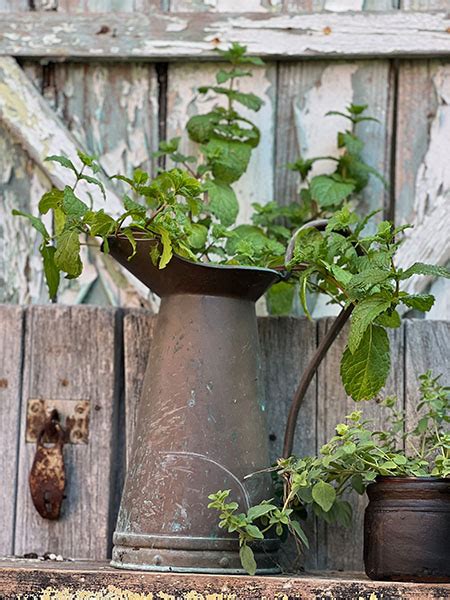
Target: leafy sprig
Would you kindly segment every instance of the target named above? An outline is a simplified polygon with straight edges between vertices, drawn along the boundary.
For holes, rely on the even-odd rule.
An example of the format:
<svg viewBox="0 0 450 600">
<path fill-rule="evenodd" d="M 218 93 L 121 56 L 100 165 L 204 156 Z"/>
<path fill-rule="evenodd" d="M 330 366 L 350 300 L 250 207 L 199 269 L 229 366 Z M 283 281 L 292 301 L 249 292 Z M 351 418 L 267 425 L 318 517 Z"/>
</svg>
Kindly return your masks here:
<svg viewBox="0 0 450 600">
<path fill-rule="evenodd" d="M 420 399 L 416 407 L 416 424 L 409 429 L 407 418 L 403 411 L 396 408 L 398 401 L 393 397 L 387 397 L 381 404 L 389 410 L 388 424 L 385 430 L 376 429 L 372 420 L 364 419 L 361 411 L 354 411 L 341 423 L 336 426 L 335 433 L 327 443 L 323 445 L 318 456 L 294 457 L 279 459 L 274 467 L 267 469 L 282 483 L 283 496 L 280 502 L 272 499 L 251 507 L 246 513 L 237 513 L 239 506 L 234 502 L 229 502 L 229 490 L 211 494 L 209 507 L 220 511 L 219 527 L 238 533 L 241 546 L 247 548 L 241 558 L 243 566 L 252 575 L 257 568 L 250 545 L 264 538 L 266 534 L 282 536 L 288 531 L 294 535 L 298 544 L 308 547 L 308 540 L 298 518 L 305 510 L 330 524 L 350 525 L 352 518 L 351 504 L 346 499 L 350 493 L 364 494 L 367 487 L 381 476 L 416 477 L 430 476 L 443 478 L 450 477 L 450 388 L 439 384 L 439 377 L 434 377 L 429 371 L 420 376 Z"/>
<path fill-rule="evenodd" d="M 387 329 L 399 327 L 401 320 L 398 308 L 403 306 L 425 312 L 431 308 L 435 298 L 429 294 L 410 294 L 401 290 L 401 283 L 414 275 L 430 275 L 450 277 L 450 273 L 446 268 L 416 263 L 405 270 L 396 266 L 395 256 L 401 241 L 400 235 L 405 226 L 395 228 L 388 220 L 380 222 L 374 234 L 368 236 L 364 232 L 371 216 L 361 219 L 345 205 L 328 222 L 325 231 L 319 231 L 315 228 L 305 228 L 297 234 L 293 256 L 288 265 L 291 270 L 299 269 L 300 297 L 306 314 L 309 315 L 307 303 L 307 289 L 319 289 L 330 297 L 330 302 L 353 308 L 348 339 L 341 363 L 341 376 L 346 391 L 356 401 L 367 400 L 376 396 L 384 385 L 390 368 L 390 350 Z"/>
</svg>

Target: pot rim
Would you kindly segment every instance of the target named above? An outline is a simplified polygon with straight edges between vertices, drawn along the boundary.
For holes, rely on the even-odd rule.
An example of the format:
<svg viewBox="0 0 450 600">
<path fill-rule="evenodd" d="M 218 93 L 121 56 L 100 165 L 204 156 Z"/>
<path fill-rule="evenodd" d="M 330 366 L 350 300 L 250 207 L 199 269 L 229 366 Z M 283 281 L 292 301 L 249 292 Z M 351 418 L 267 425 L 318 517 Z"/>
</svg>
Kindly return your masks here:
<svg viewBox="0 0 450 600">
<path fill-rule="evenodd" d="M 378 476 L 376 480 L 372 483 L 388 483 L 390 484 L 399 482 L 416 483 L 440 483 L 445 482 L 450 484 L 450 477 L 424 476 L 396 476 L 393 475 L 389 476 Z"/>
<path fill-rule="evenodd" d="M 181 256 L 174 251 L 172 255 L 181 261 L 198 267 L 209 268 L 220 270 L 236 270 L 238 269 L 248 271 L 253 271 L 269 273 L 275 275 L 277 275 L 280 281 L 284 281 L 290 277 L 291 273 L 286 269 L 280 271 L 265 267 L 238 265 L 229 265 L 206 262 L 197 262 Z M 155 237 L 147 237 L 135 238 L 137 243 L 142 242 L 159 241 L 159 239 L 156 235 Z M 129 239 L 119 231 L 117 235 L 108 236 L 108 241 L 118 238 L 125 239 Z M 101 248 L 103 249 L 103 243 Z"/>
</svg>

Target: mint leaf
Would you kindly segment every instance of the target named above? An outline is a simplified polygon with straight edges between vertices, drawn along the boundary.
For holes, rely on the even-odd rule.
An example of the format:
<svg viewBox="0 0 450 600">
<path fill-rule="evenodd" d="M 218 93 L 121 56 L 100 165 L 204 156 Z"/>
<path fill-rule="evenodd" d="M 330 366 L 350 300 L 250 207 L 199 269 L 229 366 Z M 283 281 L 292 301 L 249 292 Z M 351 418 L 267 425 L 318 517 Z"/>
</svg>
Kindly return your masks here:
<svg viewBox="0 0 450 600">
<path fill-rule="evenodd" d="M 343 180 L 337 175 L 327 176 L 329 175 L 320 175 L 315 177 L 311 181 L 310 188 L 313 199 L 317 201 L 321 207 L 327 207 L 339 204 L 343 200 L 349 196 L 354 191 L 355 187 L 353 183 Z"/>
<path fill-rule="evenodd" d="M 430 294 L 417 294 L 413 295 L 408 295 L 401 298 L 402 302 L 407 306 L 414 309 L 424 312 L 429 311 L 432 307 L 435 301 L 435 297 Z"/>
<path fill-rule="evenodd" d="M 50 300 L 55 300 L 60 280 L 60 272 L 55 262 L 56 247 L 44 245 L 39 248 L 43 259 L 44 273 L 49 293 Z"/>
<path fill-rule="evenodd" d="M 67 273 L 70 278 L 76 278 L 82 273 L 82 263 L 79 255 L 80 249 L 79 232 L 73 229 L 69 230 L 63 231 L 57 240 L 57 247 L 54 257 L 54 261 L 58 269 Z"/>
<path fill-rule="evenodd" d="M 335 489 L 332 485 L 322 481 L 317 482 L 312 489 L 312 496 L 315 502 L 321 507 L 323 511 L 328 512 L 331 508 L 336 498 L 336 493 Z"/>
<path fill-rule="evenodd" d="M 254 554 L 250 547 L 245 544 L 240 548 L 240 558 L 242 566 L 246 572 L 253 576 L 255 574 L 257 566 L 255 561 Z"/>
<path fill-rule="evenodd" d="M 49 240 L 50 236 L 43 222 L 37 217 L 28 213 L 23 212 L 19 210 L 13 209 L 12 214 L 16 216 L 21 216 L 27 218 L 30 222 L 33 227 L 43 236 L 44 240 Z"/>
<path fill-rule="evenodd" d="M 188 242 L 191 247 L 197 249 L 204 247 L 207 239 L 208 229 L 203 225 L 196 223 L 192 223 L 191 227 L 191 231 L 188 237 Z"/>
<path fill-rule="evenodd" d="M 45 161 L 54 162 L 58 163 L 62 166 L 71 170 L 78 176 L 78 172 L 71 160 L 64 156 L 62 156 L 52 155 L 45 158 Z"/>
<path fill-rule="evenodd" d="M 356 401 L 372 399 L 381 389 L 385 383 L 390 367 L 390 357 L 389 340 L 386 332 L 382 327 L 371 324 L 367 329 L 356 351 L 353 354 L 347 346 L 342 357 L 340 372 L 346 393 Z"/>
<path fill-rule="evenodd" d="M 211 164 L 213 174 L 215 178 L 226 183 L 232 183 L 240 178 L 246 170 L 250 159 L 252 147 L 248 144 L 235 141 L 228 141 L 220 139 L 212 139 L 203 149 Z"/>
<path fill-rule="evenodd" d="M 68 216 L 81 217 L 89 210 L 87 205 L 78 198 L 77 197 L 69 186 L 65 186 L 63 194 L 63 202 L 62 206 L 64 211 Z"/>
<path fill-rule="evenodd" d="M 63 191 L 57 189 L 53 189 L 43 195 L 39 203 L 38 207 L 41 214 L 46 214 L 50 209 L 54 209 L 60 206 L 63 200 L 64 195 Z"/>
<path fill-rule="evenodd" d="M 89 183 L 97 186 L 100 190 L 102 194 L 104 200 L 106 200 L 106 194 L 104 186 L 98 179 L 87 175 L 83 174 L 79 176 L 79 179 L 84 180 Z"/>
<path fill-rule="evenodd" d="M 190 118 L 186 126 L 189 137 L 192 141 L 199 143 L 205 143 L 209 141 L 213 134 L 215 125 L 217 125 L 220 121 L 221 115 L 214 111 L 209 113 L 201 115 L 196 115 Z"/>
<path fill-rule="evenodd" d="M 416 262 L 410 267 L 404 271 L 400 275 L 400 279 L 404 280 L 414 275 L 425 275 L 429 276 L 438 277 L 450 278 L 450 271 L 446 268 L 442 266 L 432 265 L 427 264 L 419 262 Z"/>
<path fill-rule="evenodd" d="M 401 319 L 400 314 L 395 310 L 391 310 L 393 311 L 388 311 L 378 316 L 375 322 L 380 325 L 384 327 L 392 328 L 396 328 L 400 327 L 401 323 Z"/>
<path fill-rule="evenodd" d="M 239 209 L 239 205 L 234 191 L 228 184 L 221 181 L 213 180 L 208 180 L 205 185 L 209 195 L 209 208 L 212 214 L 217 217 L 224 226 L 230 226 L 235 222 Z"/>
<path fill-rule="evenodd" d="M 380 295 L 376 294 L 358 302 L 352 313 L 349 337 L 348 340 L 348 347 L 353 354 L 357 349 L 367 328 L 376 318 L 379 315 L 391 307 L 391 301 Z"/>
</svg>

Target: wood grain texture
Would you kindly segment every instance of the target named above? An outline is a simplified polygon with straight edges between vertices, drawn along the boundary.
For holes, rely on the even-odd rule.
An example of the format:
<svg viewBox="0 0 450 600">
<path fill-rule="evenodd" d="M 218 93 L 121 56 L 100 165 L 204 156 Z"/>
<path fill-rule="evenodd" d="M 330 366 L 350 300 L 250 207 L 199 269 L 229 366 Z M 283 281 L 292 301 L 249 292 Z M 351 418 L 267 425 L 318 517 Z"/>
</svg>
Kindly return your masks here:
<svg viewBox="0 0 450 600">
<path fill-rule="evenodd" d="M 57 12 L 46 12 L 45 18 L 38 13 L 12 13 L 0 23 L 0 54 L 7 55 L 55 58 L 116 59 L 122 58 L 172 60 L 178 59 L 215 58 L 214 48 L 225 47 L 233 41 L 247 44 L 250 53 L 270 58 L 300 58 L 323 57 L 333 59 L 347 57 L 369 57 L 448 56 L 450 52 L 450 37 L 447 30 L 450 25 L 450 19 L 444 12 L 428 13 L 423 12 L 391 13 L 366 12 L 293 14 L 239 13 L 198 13 L 192 16 L 186 13 L 170 14 L 106 13 L 97 15 L 95 20 L 84 14 L 65 15 Z"/>
<path fill-rule="evenodd" d="M 130 311 L 126 312 L 123 322 L 124 366 L 125 423 L 126 429 L 126 464 L 128 460 L 136 422 L 137 410 L 142 388 L 142 384 L 148 361 L 153 329 L 156 317 L 149 311 Z"/>
<path fill-rule="evenodd" d="M 19 447 L 19 472 L 15 544 L 15 554 L 20 555 L 27 552 L 43 553 L 48 551 L 68 557 L 106 558 L 110 537 L 109 522 L 112 491 L 114 484 L 117 397 L 118 391 L 117 370 L 121 339 L 117 337 L 117 312 L 111 309 L 56 307 L 30 307 L 26 313 L 26 325 L 21 417 L 22 429 Z M 89 444 L 85 445 L 65 445 L 64 450 L 67 477 L 66 498 L 63 503 L 62 518 L 58 521 L 45 521 L 37 513 L 32 504 L 28 488 L 28 477 L 35 450 L 34 444 L 26 444 L 23 429 L 28 398 L 90 400 Z"/>
<path fill-rule="evenodd" d="M 281 456 L 287 417 L 292 399 L 302 374 L 316 348 L 317 324 L 304 318 L 266 318 L 258 320 L 261 347 L 262 369 L 264 376 L 266 402 L 265 400 L 268 430 L 270 459 L 271 465 Z M 299 456 L 312 455 L 317 451 L 317 438 L 316 421 L 317 417 L 316 398 L 316 380 L 313 380 L 300 408 L 294 446 L 294 453 Z M 310 549 L 299 557 L 292 539 L 282 545 L 280 560 L 285 571 L 298 571 L 300 567 L 310 570 L 317 568 L 317 557 L 318 553 L 316 523 L 314 519 L 304 525 L 310 544 Z"/>
<path fill-rule="evenodd" d="M 448 207 L 450 196 L 450 177 L 448 165 L 450 130 L 450 64 L 438 61 L 407 61 L 400 65 L 397 127 L 396 178 L 396 219 L 398 223 L 411 222 L 415 227 L 405 233 L 406 240 L 399 250 L 397 260 L 400 266 L 407 267 L 417 261 L 445 265 L 450 261 L 450 214 Z M 431 290 L 436 292 L 437 302 L 430 314 L 429 318 L 450 318 L 450 308 L 447 299 L 450 294 L 450 281 L 437 283 Z M 430 284 L 430 278 L 415 277 L 404 286 L 406 290 L 415 293 L 424 291 Z"/>
<path fill-rule="evenodd" d="M 450 593 L 450 584 L 425 584 L 378 582 L 371 581 L 360 574 L 322 574 L 293 577 L 202 575 L 188 574 L 136 572 L 110 568 L 106 563 L 47 563 L 23 561 L 0 561 L 0 584 L 5 600 L 13 600 L 19 594 L 33 594 L 33 598 L 44 600 L 50 598 L 81 600 L 87 598 L 94 600 L 102 598 L 113 600 L 292 600 L 344 599 L 357 598 L 400 600 L 433 600 L 447 598 Z"/>
<path fill-rule="evenodd" d="M 2 482 L 0 489 L 0 555 L 13 554 L 17 473 L 18 460 L 17 451 L 20 432 L 20 421 L 19 417 L 21 402 L 21 374 L 23 346 L 23 308 L 16 306 L 0 306 L 0 452 L 0 470 Z"/>
<path fill-rule="evenodd" d="M 339 63 L 314 62 L 280 63 L 277 98 L 276 139 L 276 198 L 284 205 L 297 199 L 299 180 L 296 174 L 286 169 L 286 165 L 300 157 L 307 158 L 318 156 L 337 156 L 339 152 L 336 143 L 337 132 L 348 127 L 347 121 L 340 117 L 324 115 L 332 109 L 342 111 L 351 103 L 369 105 L 368 113 L 378 119 L 380 123 L 368 122 L 359 124 L 356 131 L 365 143 L 363 158 L 389 181 L 390 173 L 390 154 L 392 99 L 389 89 L 390 79 L 390 67 L 387 61 L 366 61 Z M 380 181 L 372 177 L 368 188 L 362 194 L 357 208 L 363 214 L 384 206 L 388 201 L 388 193 Z M 334 161 L 319 161 L 312 170 L 313 175 L 329 172 L 335 168 Z"/>
<path fill-rule="evenodd" d="M 32 84 L 15 60 L 9 57 L 2 57 L 0 61 L 0 119 L 14 137 L 56 186 L 64 186 L 67 181 L 68 175 L 67 169 L 56 163 L 50 162 L 45 162 L 45 158 L 52 154 L 62 154 L 68 157 L 80 168 L 81 164 L 75 152 L 79 145 L 64 125 L 52 111 L 37 89 Z M 112 214 L 117 213 L 121 208 L 120 201 L 105 181 L 107 189 L 107 205 Z M 95 186 L 91 191 L 94 202 L 94 206 L 98 209 L 106 205 L 99 190 Z M 89 201 L 85 187 L 81 186 L 78 193 Z"/>
<path fill-rule="evenodd" d="M 406 387 L 405 392 L 405 406 L 408 429 L 414 426 L 417 420 L 415 407 L 420 397 L 418 376 L 431 369 L 435 377 L 442 374 L 441 381 L 442 385 L 448 385 L 450 378 L 450 356 L 449 352 L 450 332 L 450 321 L 407 320 L 406 325 L 405 372 Z"/>
<path fill-rule="evenodd" d="M 374 401 L 357 404 L 346 395 L 340 376 L 340 361 L 345 347 L 348 330 L 347 326 L 331 347 L 318 371 L 317 412 L 318 449 L 335 434 L 336 425 L 344 421 L 344 417 L 354 410 L 363 410 L 364 417 L 373 419 L 376 426 L 385 426 L 388 412 Z M 328 526 L 322 521 L 319 525 L 318 541 L 319 549 L 317 569 L 345 571 L 363 571 L 363 524 L 364 512 L 367 501 L 365 494 L 362 498 L 353 493 L 348 499 L 353 508 L 353 521 L 348 529 L 338 526 Z M 404 374 L 402 361 L 403 351 L 403 329 L 391 330 L 390 340 L 393 365 L 385 390 L 379 395 L 389 394 L 398 395 L 401 409 L 404 393 L 403 388 Z M 330 319 L 319 320 L 319 343 L 330 325 Z"/>
</svg>

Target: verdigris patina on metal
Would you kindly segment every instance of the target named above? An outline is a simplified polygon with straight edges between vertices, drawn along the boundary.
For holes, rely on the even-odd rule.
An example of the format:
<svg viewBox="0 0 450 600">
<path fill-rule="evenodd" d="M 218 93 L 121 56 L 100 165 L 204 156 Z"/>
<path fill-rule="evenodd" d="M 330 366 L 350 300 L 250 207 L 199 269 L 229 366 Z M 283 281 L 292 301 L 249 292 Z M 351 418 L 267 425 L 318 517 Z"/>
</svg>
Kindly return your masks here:
<svg viewBox="0 0 450 600">
<path fill-rule="evenodd" d="M 264 392 L 260 375 L 259 350 L 255 303 L 270 286 L 282 278 L 275 270 L 193 263 L 175 255 L 164 269 L 153 266 L 150 256 L 154 240 L 139 240 L 136 254 L 131 261 L 126 260 L 132 251 L 129 241 L 119 236 L 110 240 L 111 255 L 162 298 L 152 341 L 147 371 L 144 379 L 131 455 L 115 533 L 112 565 L 117 567 L 150 570 L 242 573 L 237 537 L 218 528 L 216 513 L 207 508 L 208 494 L 219 489 L 231 489 L 231 497 L 245 509 L 272 495 L 269 475 L 254 477 L 244 482 L 244 475 L 265 468 L 269 465 L 264 411 Z M 254 552 L 261 573 L 278 572 L 274 558 L 277 546 L 276 540 L 266 540 Z"/>
</svg>

